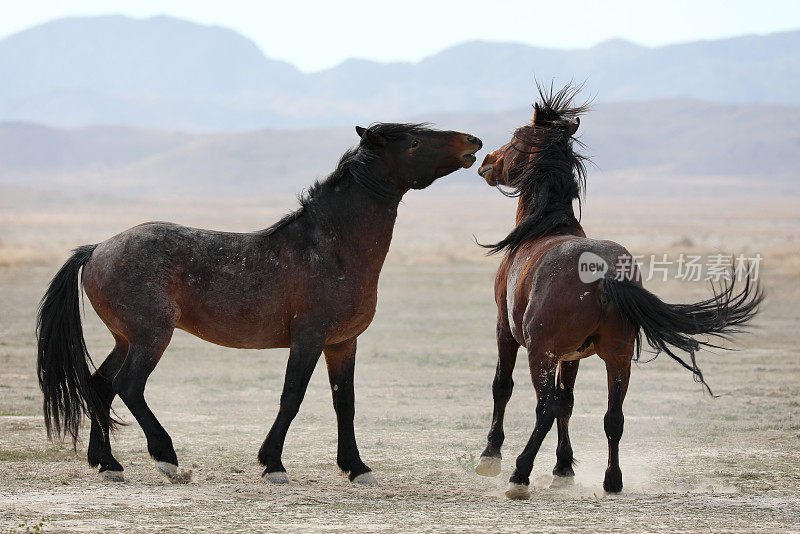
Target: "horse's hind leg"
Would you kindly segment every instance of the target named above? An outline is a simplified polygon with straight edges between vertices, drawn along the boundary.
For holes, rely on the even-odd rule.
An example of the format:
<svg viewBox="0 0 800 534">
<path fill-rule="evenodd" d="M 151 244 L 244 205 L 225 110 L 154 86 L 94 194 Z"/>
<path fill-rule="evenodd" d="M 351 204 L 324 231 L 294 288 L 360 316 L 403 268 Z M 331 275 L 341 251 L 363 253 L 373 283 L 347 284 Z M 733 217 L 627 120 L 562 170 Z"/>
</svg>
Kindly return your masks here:
<svg viewBox="0 0 800 534">
<path fill-rule="evenodd" d="M 377 482 L 369 467 L 361 460 L 356 441 L 353 422 L 355 410 L 354 375 L 356 348 L 356 340 L 352 339 L 343 343 L 326 346 L 324 350 L 332 393 L 334 408 L 336 412 L 338 427 L 338 437 L 337 464 L 342 471 L 347 474 L 352 482 L 364 484 L 376 484 Z"/>
<path fill-rule="evenodd" d="M 288 483 L 289 479 L 281 460 L 284 443 L 290 424 L 298 412 L 314 369 L 321 355 L 324 343 L 324 337 L 318 329 L 299 329 L 298 334 L 294 335 L 292 340 L 285 378 L 278 415 L 259 451 L 258 458 L 260 462 L 265 468 L 262 476 L 270 482 L 282 484 Z"/>
<path fill-rule="evenodd" d="M 530 497 L 529 484 L 529 479 L 535 457 L 546 435 L 552 426 L 558 411 L 559 401 L 555 378 L 558 361 L 547 353 L 538 350 L 529 352 L 529 361 L 531 376 L 537 395 L 536 420 L 533 432 L 523 451 L 516 460 L 516 467 L 510 479 L 506 496 L 513 499 L 524 499 Z"/>
<path fill-rule="evenodd" d="M 475 469 L 477 474 L 485 476 L 495 476 L 499 474 L 501 469 L 501 448 L 505 437 L 503 426 L 506 407 L 512 393 L 514 383 L 512 377 L 519 347 L 508 328 L 499 321 L 497 329 L 498 361 L 492 387 L 494 405 L 492 422 L 487 439 L 487 445 L 481 455 L 480 461 Z"/>
<path fill-rule="evenodd" d="M 172 327 L 138 336 L 132 339 L 128 354 L 113 382 L 114 391 L 119 395 L 141 427 L 147 439 L 148 452 L 155 461 L 157 469 L 169 478 L 173 482 L 189 482 L 191 472 L 179 473 L 177 458 L 171 438 L 150 409 L 145 400 L 144 395 L 146 381 L 160 359 L 172 336 Z"/>
<path fill-rule="evenodd" d="M 604 489 L 609 492 L 620 492 L 623 486 L 621 470 L 619 464 L 619 443 L 623 433 L 624 419 L 622 407 L 628 386 L 630 375 L 630 357 L 606 361 L 608 384 L 608 408 L 604 418 L 604 427 L 608 442 L 609 454 L 608 465 L 605 475 L 603 485 Z"/>
<path fill-rule="evenodd" d="M 629 383 L 631 364 L 634 347 L 634 339 L 630 329 L 626 329 L 618 322 L 606 326 L 600 333 L 596 342 L 598 355 L 605 361 L 607 371 L 608 391 L 608 407 L 604 419 L 604 427 L 608 442 L 609 456 L 603 484 L 604 489 L 609 492 L 620 492 L 623 486 L 622 473 L 619 464 L 619 443 L 623 433 L 624 419 L 622 407 Z"/>
<path fill-rule="evenodd" d="M 128 352 L 128 344 L 126 340 L 115 335 L 116 344 L 111 353 L 92 376 L 93 387 L 108 407 L 102 414 L 92 414 L 91 430 L 87 456 L 89 464 L 93 467 L 100 466 L 99 473 L 105 480 L 114 481 L 123 481 L 123 468 L 112 454 L 110 442 L 109 427 L 110 408 L 115 396 L 112 384 L 113 379 L 123 362 Z"/>
<path fill-rule="evenodd" d="M 572 361 L 561 361 L 557 378 L 558 401 L 558 411 L 556 420 L 558 435 L 558 443 L 556 451 L 557 461 L 552 474 L 560 477 L 574 477 L 574 472 L 573 468 L 574 460 L 569 434 L 568 427 L 574 404 L 574 385 L 579 365 L 579 359 Z"/>
</svg>

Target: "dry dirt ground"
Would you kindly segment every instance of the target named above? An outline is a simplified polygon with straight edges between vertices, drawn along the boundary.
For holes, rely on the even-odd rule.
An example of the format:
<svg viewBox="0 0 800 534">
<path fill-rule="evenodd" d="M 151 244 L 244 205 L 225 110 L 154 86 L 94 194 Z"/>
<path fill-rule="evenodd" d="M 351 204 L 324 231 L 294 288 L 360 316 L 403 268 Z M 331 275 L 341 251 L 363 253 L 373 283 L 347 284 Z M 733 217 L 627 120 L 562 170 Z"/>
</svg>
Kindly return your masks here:
<svg viewBox="0 0 800 534">
<path fill-rule="evenodd" d="M 247 203 L 221 206 L 215 219 L 212 206 L 129 205 L 116 210 L 112 201 L 91 210 L 38 210 L 7 206 L 0 219 L 0 238 L 7 254 L 35 238 L 24 254 L 5 258 L 0 267 L 0 530 L 87 531 L 477 531 L 800 531 L 800 393 L 798 252 L 800 245 L 796 199 L 771 199 L 753 208 L 751 199 L 710 204 L 683 200 L 625 203 L 596 201 L 584 214 L 590 234 L 616 239 L 640 253 L 683 250 L 765 252 L 762 279 L 770 296 L 752 335 L 741 337 L 741 352 L 701 353 L 699 361 L 719 398 L 711 400 L 684 370 L 665 357 L 635 367 L 625 407 L 626 425 L 620 451 L 626 489 L 619 495 L 605 495 L 601 486 L 607 451 L 602 420 L 605 409 L 605 373 L 597 357 L 581 362 L 571 433 L 578 464 L 574 486 L 550 489 L 556 431 L 546 439 L 533 470 L 534 491 L 531 500 L 510 502 L 502 495 L 513 461 L 533 428 L 534 396 L 524 356 L 517 363 L 515 392 L 509 405 L 502 475 L 492 479 L 478 477 L 472 471 L 484 442 L 491 414 L 491 383 L 495 363 L 492 282 L 497 259 L 483 259 L 470 234 L 488 241 L 500 235 L 512 218 L 514 202 L 504 199 L 483 203 L 466 199 L 457 211 L 414 199 L 402 207 L 393 251 L 382 278 L 376 320 L 360 340 L 356 379 L 356 429 L 362 456 L 382 483 L 377 488 L 354 487 L 335 467 L 335 421 L 324 366 L 320 364 L 286 442 L 284 461 L 293 484 L 273 487 L 262 481 L 255 456 L 277 410 L 286 351 L 248 351 L 219 348 L 178 332 L 148 384 L 148 402 L 173 437 L 182 467 L 194 470 L 191 484 L 173 486 L 157 473 L 147 453 L 143 435 L 135 422 L 113 437 L 113 449 L 125 468 L 126 483 L 104 483 L 85 462 L 85 440 L 74 455 L 69 445 L 46 442 L 34 369 L 35 350 L 33 332 L 37 301 L 67 247 L 103 238 L 137 221 L 155 217 L 226 229 L 257 228 L 274 219 L 273 212 Z M 684 301 L 708 294 L 704 284 L 671 281 L 647 285 L 668 300 Z M 85 332 L 91 353 L 100 360 L 111 347 L 111 339 L 86 303 Z M 114 405 L 124 420 L 134 422 L 118 399 Z"/>
</svg>

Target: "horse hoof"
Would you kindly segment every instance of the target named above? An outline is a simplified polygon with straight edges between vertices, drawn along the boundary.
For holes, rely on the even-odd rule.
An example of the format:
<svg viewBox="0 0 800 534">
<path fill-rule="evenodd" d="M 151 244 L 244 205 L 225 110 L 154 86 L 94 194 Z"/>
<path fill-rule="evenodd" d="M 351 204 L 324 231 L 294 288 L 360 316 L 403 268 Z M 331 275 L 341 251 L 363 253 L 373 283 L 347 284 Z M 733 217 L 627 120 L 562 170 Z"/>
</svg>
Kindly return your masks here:
<svg viewBox="0 0 800 534">
<path fill-rule="evenodd" d="M 178 471 L 178 467 L 176 465 L 166 462 L 160 461 L 156 461 L 156 468 L 169 479 L 173 483 L 180 484 L 191 482 L 192 470 L 184 470 Z"/>
<path fill-rule="evenodd" d="M 290 484 L 290 479 L 285 471 L 278 471 L 274 472 L 263 473 L 263 477 L 264 479 L 273 484 Z"/>
<path fill-rule="evenodd" d="M 506 497 L 513 500 L 520 500 L 529 499 L 531 495 L 528 485 L 510 482 L 508 487 L 505 493 Z"/>
<path fill-rule="evenodd" d="M 621 470 L 617 467 L 611 467 L 607 469 L 604 480 L 603 485 L 605 491 L 611 493 L 617 493 L 621 492 L 623 487 L 622 474 Z"/>
<path fill-rule="evenodd" d="M 122 471 L 117 471 L 107 470 L 99 473 L 100 478 L 105 481 L 110 482 L 125 482 L 124 476 Z"/>
<path fill-rule="evenodd" d="M 501 471 L 501 459 L 497 457 L 481 456 L 479 463 L 475 468 L 476 474 L 488 477 L 493 477 L 499 475 Z"/>
<path fill-rule="evenodd" d="M 370 470 L 366 472 L 361 474 L 355 477 L 352 482 L 356 484 L 367 485 L 378 485 L 379 483 L 377 479 Z"/>
</svg>

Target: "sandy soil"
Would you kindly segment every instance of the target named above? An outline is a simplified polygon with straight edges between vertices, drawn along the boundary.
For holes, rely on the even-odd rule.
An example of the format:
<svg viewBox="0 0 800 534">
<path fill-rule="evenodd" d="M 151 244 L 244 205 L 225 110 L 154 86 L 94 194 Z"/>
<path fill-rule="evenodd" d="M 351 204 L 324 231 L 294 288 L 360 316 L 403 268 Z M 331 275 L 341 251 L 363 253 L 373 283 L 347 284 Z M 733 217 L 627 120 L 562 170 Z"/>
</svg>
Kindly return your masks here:
<svg viewBox="0 0 800 534">
<path fill-rule="evenodd" d="M 34 372 L 34 315 L 37 302 L 56 265 L 26 261 L 0 267 L 0 529 L 29 530 L 42 521 L 44 531 L 208 530 L 371 531 L 800 531 L 800 360 L 797 355 L 800 287 L 796 270 L 797 216 L 777 200 L 773 210 L 740 217 L 709 216 L 693 223 L 658 222 L 628 210 L 621 226 L 618 207 L 595 204 L 594 233 L 626 241 L 643 254 L 664 247 L 769 249 L 781 262 L 767 263 L 762 275 L 770 297 L 753 335 L 743 338 L 741 352 L 700 355 L 700 363 L 720 399 L 710 399 L 686 372 L 665 357 L 636 367 L 625 406 L 626 424 L 620 452 L 626 488 L 621 495 L 606 495 L 601 488 L 607 452 L 602 420 L 605 409 L 605 374 L 599 358 L 582 361 L 571 428 L 577 464 L 575 486 L 550 489 L 556 434 L 549 435 L 534 466 L 535 491 L 530 501 L 510 502 L 502 494 L 513 462 L 533 427 L 534 395 L 523 356 L 517 365 L 515 393 L 509 405 L 502 475 L 489 480 L 472 473 L 492 415 L 490 386 L 495 364 L 492 283 L 496 259 L 483 260 L 469 234 L 492 240 L 507 224 L 494 207 L 470 220 L 467 230 L 453 217 L 413 201 L 403 208 L 392 260 L 383 273 L 377 317 L 360 341 L 356 380 L 356 429 L 363 458 L 382 482 L 378 488 L 354 487 L 335 467 L 335 420 L 323 364 L 318 367 L 299 415 L 288 434 L 284 459 L 292 485 L 273 487 L 261 481 L 255 455 L 277 411 L 286 351 L 240 351 L 213 346 L 179 332 L 147 385 L 149 403 L 173 437 L 182 467 L 193 469 L 192 484 L 172 485 L 155 471 L 136 422 L 117 433 L 112 446 L 125 468 L 127 483 L 103 483 L 85 462 L 85 441 L 74 455 L 70 446 L 46 442 Z M 75 236 L 75 244 L 107 235 L 136 214 L 81 226 L 52 223 L 62 215 L 43 213 L 55 236 Z M 111 339 L 86 303 L 86 337 L 91 353 L 100 360 L 111 347 Z M 671 281 L 647 285 L 669 300 L 687 300 L 707 293 L 703 285 Z M 24 228 L 33 233 L 37 225 L 11 224 L 7 217 L 0 239 L 12 244 Z M 765 227 L 752 223 L 770 218 L 779 238 L 758 240 Z M 114 405 L 125 421 L 134 421 L 119 400 Z M 444 259 L 434 256 L 430 242 L 447 249 Z M 432 228 L 424 240 L 411 229 Z M 503 212 L 509 220 L 514 208 L 505 202 Z M 249 225 L 241 209 L 236 224 Z M 685 202 L 674 209 L 692 212 Z M 203 223 L 199 215 L 187 222 Z"/>
</svg>

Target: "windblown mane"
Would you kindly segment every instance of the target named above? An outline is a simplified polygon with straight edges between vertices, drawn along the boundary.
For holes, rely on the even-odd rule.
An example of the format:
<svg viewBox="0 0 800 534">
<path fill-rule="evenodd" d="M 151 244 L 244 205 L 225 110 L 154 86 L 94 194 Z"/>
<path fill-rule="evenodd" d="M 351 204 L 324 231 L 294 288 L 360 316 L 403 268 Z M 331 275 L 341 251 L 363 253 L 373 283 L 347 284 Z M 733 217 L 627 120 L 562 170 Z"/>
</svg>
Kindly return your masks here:
<svg viewBox="0 0 800 534">
<path fill-rule="evenodd" d="M 508 149 L 531 155 L 523 169 L 507 169 L 509 192 L 502 192 L 509 196 L 522 196 L 529 200 L 519 224 L 506 238 L 493 245 L 484 245 L 492 254 L 506 250 L 512 252 L 528 241 L 548 235 L 557 234 L 568 231 L 578 223 L 572 207 L 574 199 L 580 201 L 585 189 L 586 172 L 585 163 L 588 159 L 575 151 L 573 145 L 583 146 L 580 141 L 570 136 L 568 128 L 583 113 L 589 109 L 588 104 L 574 105 L 574 99 L 583 87 L 570 84 L 555 92 L 552 85 L 548 89 L 537 83 L 540 99 L 536 106 L 536 126 L 533 138 L 522 138 L 517 130 Z"/>
<path fill-rule="evenodd" d="M 270 235 L 296 220 L 313 208 L 326 191 L 336 188 L 348 187 L 352 181 L 359 180 L 362 184 L 375 186 L 370 189 L 376 196 L 380 196 L 387 200 L 391 200 L 388 194 L 384 195 L 379 194 L 380 186 L 370 172 L 370 163 L 376 159 L 377 155 L 373 148 L 362 143 L 356 147 L 349 149 L 342 155 L 336 168 L 329 176 L 324 179 L 315 181 L 308 189 L 301 192 L 298 196 L 300 207 L 263 231 L 264 235 Z M 408 134 L 413 135 L 430 131 L 426 123 L 374 123 L 367 128 L 372 132 L 379 135 L 388 141 L 396 140 L 401 137 Z"/>
</svg>

